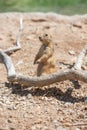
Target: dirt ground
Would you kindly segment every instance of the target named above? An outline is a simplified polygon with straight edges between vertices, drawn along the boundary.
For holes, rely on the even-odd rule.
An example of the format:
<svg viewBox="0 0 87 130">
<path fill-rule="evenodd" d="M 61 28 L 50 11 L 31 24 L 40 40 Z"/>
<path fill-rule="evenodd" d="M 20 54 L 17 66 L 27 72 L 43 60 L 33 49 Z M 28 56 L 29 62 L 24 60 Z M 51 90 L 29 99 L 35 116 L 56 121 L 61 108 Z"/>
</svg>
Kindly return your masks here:
<svg viewBox="0 0 87 130">
<path fill-rule="evenodd" d="M 87 130 L 87 86 L 85 83 L 78 81 L 66 81 L 39 88 L 38 85 L 35 89 L 34 87 L 23 89 L 18 85 L 11 86 L 7 80 L 7 75 L 6 70 L 3 64 L 0 64 L 0 130 Z M 36 76 L 37 65 L 33 64 L 35 56 L 36 55 L 41 44 L 38 38 L 40 34 L 42 34 L 45 32 L 52 34 L 52 41 L 54 45 L 56 62 L 57 67 L 57 71 L 63 70 L 70 67 L 74 64 L 79 53 L 84 46 L 87 42 L 87 15 L 77 16 L 79 15 L 73 16 L 65 16 L 59 15 L 52 13 L 23 13 L 25 14 L 17 13 L 2 13 L 0 16 L 0 50 L 4 50 L 12 46 L 15 46 L 19 29 L 19 20 L 21 15 L 23 18 L 23 29 L 21 37 L 21 43 L 22 49 L 12 54 L 11 57 L 17 72 L 26 75 Z M 87 69 L 87 59 L 86 57 L 83 66 L 84 69 Z"/>
</svg>

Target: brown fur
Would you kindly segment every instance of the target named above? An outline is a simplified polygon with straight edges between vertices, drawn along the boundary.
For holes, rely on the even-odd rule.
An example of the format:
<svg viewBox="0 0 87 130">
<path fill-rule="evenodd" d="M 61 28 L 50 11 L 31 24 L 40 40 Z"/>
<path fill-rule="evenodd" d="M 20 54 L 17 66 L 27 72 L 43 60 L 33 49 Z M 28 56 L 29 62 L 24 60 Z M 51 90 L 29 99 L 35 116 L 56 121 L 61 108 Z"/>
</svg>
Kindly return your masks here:
<svg viewBox="0 0 87 130">
<path fill-rule="evenodd" d="M 38 63 L 37 74 L 37 76 L 48 74 L 56 72 L 56 65 L 55 61 L 53 57 L 54 49 L 53 45 L 51 41 L 51 36 L 47 34 L 42 35 L 44 36 L 39 37 L 39 39 L 42 43 L 42 45 L 40 49 L 39 50 L 38 54 L 36 55 L 34 63 Z"/>
</svg>

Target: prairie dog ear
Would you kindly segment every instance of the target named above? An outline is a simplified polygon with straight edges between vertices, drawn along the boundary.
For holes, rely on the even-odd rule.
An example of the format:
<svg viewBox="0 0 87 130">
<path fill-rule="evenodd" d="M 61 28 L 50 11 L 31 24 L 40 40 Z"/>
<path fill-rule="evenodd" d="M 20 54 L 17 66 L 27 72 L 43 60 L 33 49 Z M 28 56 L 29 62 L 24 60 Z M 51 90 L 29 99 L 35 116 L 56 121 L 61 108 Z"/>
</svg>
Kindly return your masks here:
<svg viewBox="0 0 87 130">
<path fill-rule="evenodd" d="M 39 40 L 41 41 L 42 39 L 42 35 L 40 35 L 42 34 L 38 35 Z"/>
</svg>

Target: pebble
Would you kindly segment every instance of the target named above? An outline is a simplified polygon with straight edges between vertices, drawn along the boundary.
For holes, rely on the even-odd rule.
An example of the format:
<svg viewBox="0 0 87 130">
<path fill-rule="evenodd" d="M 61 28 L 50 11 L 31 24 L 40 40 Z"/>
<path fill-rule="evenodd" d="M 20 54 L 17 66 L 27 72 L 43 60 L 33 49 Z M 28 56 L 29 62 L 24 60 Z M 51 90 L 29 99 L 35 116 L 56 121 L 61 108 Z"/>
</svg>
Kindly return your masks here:
<svg viewBox="0 0 87 130">
<path fill-rule="evenodd" d="M 32 98 L 32 94 L 28 94 L 27 97 L 27 99 L 31 99 Z"/>
<path fill-rule="evenodd" d="M 16 128 L 10 127 L 10 130 L 16 130 Z"/>
<path fill-rule="evenodd" d="M 75 130 L 81 130 L 79 128 L 75 128 Z"/>
<path fill-rule="evenodd" d="M 61 127 L 63 126 L 59 126 L 58 128 L 57 126 L 57 130 L 66 130 L 68 129 Z"/>
<path fill-rule="evenodd" d="M 68 52 L 70 55 L 75 55 L 75 51 L 71 50 Z"/>
<path fill-rule="evenodd" d="M 9 104 L 10 104 L 10 101 L 8 100 L 4 103 Z"/>
<path fill-rule="evenodd" d="M 58 128 L 59 124 L 57 120 L 53 120 L 52 124 L 53 122 L 53 126 L 54 124 L 56 128 L 57 126 Z"/>
<path fill-rule="evenodd" d="M 3 102 L 0 101 L 0 108 L 2 106 L 3 107 L 4 106 Z"/>
<path fill-rule="evenodd" d="M 11 37 L 10 40 L 13 41 L 16 39 L 13 37 Z"/>
<path fill-rule="evenodd" d="M 65 106 L 71 106 L 73 104 L 69 102 L 67 102 L 66 101 Z"/>
<path fill-rule="evenodd" d="M 43 130 L 48 130 L 49 128 L 47 126 L 43 126 Z"/>
<path fill-rule="evenodd" d="M 17 62 L 16 66 L 18 66 L 24 63 L 23 60 L 21 60 Z"/>
<path fill-rule="evenodd" d="M 73 25 L 72 26 L 79 28 L 82 28 L 82 23 L 80 22 L 75 22 L 71 24 Z"/>
<path fill-rule="evenodd" d="M 12 123 L 12 120 L 8 119 L 8 123 Z"/>
<path fill-rule="evenodd" d="M 34 126 L 32 126 L 30 130 L 36 130 L 36 127 Z"/>
<path fill-rule="evenodd" d="M 84 70 L 87 70 L 87 65 L 82 65 L 82 67 L 80 67 Z"/>
<path fill-rule="evenodd" d="M 85 97 L 84 100 L 85 103 L 87 103 L 87 97 Z"/>
<path fill-rule="evenodd" d="M 14 108 L 12 109 L 17 110 L 17 107 L 15 106 L 12 107 Z"/>
<path fill-rule="evenodd" d="M 6 107 L 9 109 L 7 110 L 13 110 L 13 107 L 11 106 Z"/>
<path fill-rule="evenodd" d="M 21 99 L 21 101 L 25 101 L 26 99 L 26 97 L 24 95 Z"/>
</svg>

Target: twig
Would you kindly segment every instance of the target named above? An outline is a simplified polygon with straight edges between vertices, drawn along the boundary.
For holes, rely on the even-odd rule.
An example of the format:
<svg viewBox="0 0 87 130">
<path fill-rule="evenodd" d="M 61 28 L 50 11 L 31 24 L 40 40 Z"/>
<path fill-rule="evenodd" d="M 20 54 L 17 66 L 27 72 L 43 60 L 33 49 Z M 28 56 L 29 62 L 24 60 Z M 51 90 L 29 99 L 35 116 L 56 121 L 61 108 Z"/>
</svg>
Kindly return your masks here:
<svg viewBox="0 0 87 130">
<path fill-rule="evenodd" d="M 7 71 L 7 77 L 11 78 L 10 79 L 15 77 L 16 75 L 15 69 L 11 59 L 7 54 L 2 51 L 0 51 L 0 58 L 2 62 L 2 64 L 3 62 L 5 66 Z"/>
<path fill-rule="evenodd" d="M 77 58 L 77 60 L 74 67 L 76 69 L 81 70 L 81 67 L 85 56 L 87 51 L 87 45 L 85 45 L 85 46 L 82 50 Z"/>
<path fill-rule="evenodd" d="M 23 20 L 21 16 L 20 19 L 20 26 L 17 38 L 17 42 L 15 47 L 11 47 L 4 51 L 5 53 L 9 55 L 10 54 L 13 52 L 21 49 L 20 41 L 21 33 L 23 29 Z"/>
<path fill-rule="evenodd" d="M 86 126 L 87 124 L 87 123 L 78 123 L 72 124 L 66 123 L 62 125 L 68 127 L 73 126 Z"/>
<path fill-rule="evenodd" d="M 17 40 L 17 45 L 20 49 L 21 48 L 20 41 L 21 33 L 23 29 L 23 20 L 21 16 L 20 18 L 20 26 L 18 35 Z"/>
</svg>

